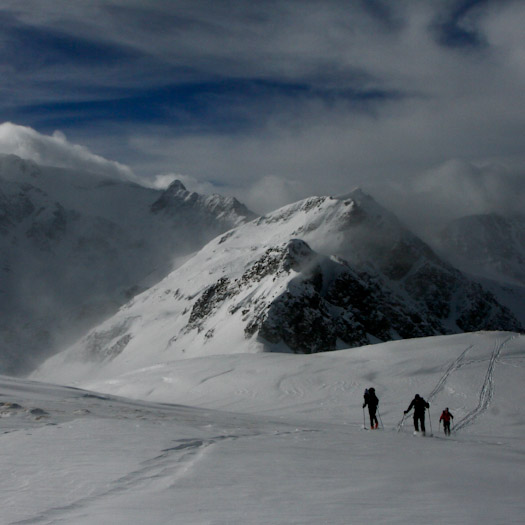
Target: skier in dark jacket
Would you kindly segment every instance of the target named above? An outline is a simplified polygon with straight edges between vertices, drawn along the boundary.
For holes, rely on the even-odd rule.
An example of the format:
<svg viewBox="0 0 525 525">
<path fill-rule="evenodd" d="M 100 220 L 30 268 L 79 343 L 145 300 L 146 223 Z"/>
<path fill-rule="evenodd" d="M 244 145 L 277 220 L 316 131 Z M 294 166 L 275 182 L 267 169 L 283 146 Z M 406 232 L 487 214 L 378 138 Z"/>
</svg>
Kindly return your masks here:
<svg viewBox="0 0 525 525">
<path fill-rule="evenodd" d="M 425 412 L 429 407 L 429 403 L 422 398 L 417 393 L 407 409 L 404 413 L 406 415 L 414 407 L 414 427 L 416 432 L 418 432 L 420 426 L 424 436 L 425 434 Z"/>
<path fill-rule="evenodd" d="M 365 390 L 364 397 L 364 401 L 363 408 L 368 407 L 369 414 L 370 418 L 370 429 L 378 429 L 378 420 L 376 414 L 377 408 L 379 401 L 375 393 L 375 389 L 372 387 Z"/>
<path fill-rule="evenodd" d="M 444 431 L 445 435 L 450 435 L 451 431 L 450 428 L 451 421 L 454 417 L 449 411 L 448 407 L 442 412 L 439 422 L 443 421 L 443 423 Z"/>
</svg>

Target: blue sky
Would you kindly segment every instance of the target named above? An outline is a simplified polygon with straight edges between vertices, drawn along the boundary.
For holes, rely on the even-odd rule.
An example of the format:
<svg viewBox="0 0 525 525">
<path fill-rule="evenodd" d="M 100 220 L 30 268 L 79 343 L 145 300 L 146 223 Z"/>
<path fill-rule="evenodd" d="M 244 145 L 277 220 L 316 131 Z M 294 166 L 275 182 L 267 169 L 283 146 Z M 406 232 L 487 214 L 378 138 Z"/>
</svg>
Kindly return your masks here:
<svg viewBox="0 0 525 525">
<path fill-rule="evenodd" d="M 475 179 L 499 178 L 501 199 L 489 206 L 509 206 L 508 198 L 521 184 L 525 122 L 525 39 L 521 25 L 525 17 L 525 2 L 508 0 L 346 0 L 262 0 L 258 2 L 207 0 L 81 0 L 73 2 L 62 0 L 3 0 L 0 4 L 0 120 L 26 126 L 45 136 L 59 130 L 72 145 L 80 144 L 93 153 L 129 166 L 136 174 L 150 179 L 160 174 L 177 174 L 196 188 L 221 188 L 237 195 L 261 211 L 313 193 L 343 193 L 357 185 L 386 196 L 408 186 L 422 192 L 437 191 L 439 177 Z"/>
</svg>

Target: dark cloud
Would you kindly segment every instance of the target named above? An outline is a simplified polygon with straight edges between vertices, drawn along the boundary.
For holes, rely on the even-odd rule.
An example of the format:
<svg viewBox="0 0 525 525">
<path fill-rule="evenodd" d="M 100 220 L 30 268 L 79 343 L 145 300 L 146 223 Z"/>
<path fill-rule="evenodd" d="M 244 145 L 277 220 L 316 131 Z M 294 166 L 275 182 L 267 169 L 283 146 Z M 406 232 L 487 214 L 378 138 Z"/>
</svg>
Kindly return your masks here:
<svg viewBox="0 0 525 525">
<path fill-rule="evenodd" d="M 72 35 L 66 32 L 32 26 L 17 22 L 9 15 L 2 16 L 3 36 L 4 44 L 1 51 L 1 57 L 3 61 L 8 61 L 15 67 L 32 70 L 57 65 L 80 68 L 85 67 L 103 67 L 107 65 L 113 65 L 119 62 L 131 60 L 135 54 L 128 48 L 108 43 L 98 42 Z"/>
<path fill-rule="evenodd" d="M 455 0 L 453 1 L 444 3 L 431 25 L 432 30 L 434 31 L 438 42 L 442 45 L 454 48 L 481 48 L 486 46 L 487 42 L 479 25 L 479 20 L 483 12 L 483 9 L 491 4 L 491 0 Z"/>
<path fill-rule="evenodd" d="M 111 98 L 108 92 L 106 97 L 95 100 L 52 102 L 25 105 L 18 108 L 18 115 L 34 118 L 41 128 L 53 129 L 58 128 L 68 129 L 72 126 L 87 125 L 96 122 L 128 123 L 165 125 L 173 128 L 175 134 L 217 133 L 238 135 L 262 126 L 269 119 L 296 116 L 304 110 L 305 106 L 314 102 L 328 106 L 338 105 L 345 107 L 346 111 L 372 113 L 387 101 L 399 99 L 403 94 L 388 90 L 329 86 L 312 86 L 306 83 L 296 83 L 250 79 L 218 79 L 206 82 L 177 84 L 154 88 L 121 90 Z"/>
<path fill-rule="evenodd" d="M 402 28 L 402 18 L 399 17 L 392 2 L 390 2 L 383 0 L 361 0 L 360 5 L 364 12 L 371 16 L 387 30 L 397 30 Z"/>
</svg>

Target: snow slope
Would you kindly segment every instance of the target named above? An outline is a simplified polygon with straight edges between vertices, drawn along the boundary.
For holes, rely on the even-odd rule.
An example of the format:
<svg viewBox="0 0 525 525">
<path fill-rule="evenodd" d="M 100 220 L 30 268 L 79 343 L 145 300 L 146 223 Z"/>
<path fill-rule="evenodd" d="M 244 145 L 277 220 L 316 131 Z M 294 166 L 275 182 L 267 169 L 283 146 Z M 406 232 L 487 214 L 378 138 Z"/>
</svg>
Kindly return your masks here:
<svg viewBox="0 0 525 525">
<path fill-rule="evenodd" d="M 80 384 L 97 392 L 1 377 L 0 459 L 4 474 L 0 479 L 3 501 L 0 523 L 69 524 L 279 524 L 467 524 L 522 523 L 524 510 L 525 404 L 525 337 L 506 332 L 482 332 L 393 342 L 315 355 L 257 354 L 234 354 L 173 361 Z M 403 422 L 403 412 L 416 392 L 428 399 L 434 438 L 413 437 L 410 418 Z M 378 393 L 383 431 L 363 431 L 362 392 L 373 385 Z M 438 424 L 439 413 L 446 405 L 454 415 L 455 429 L 450 438 L 443 437 Z"/>
<path fill-rule="evenodd" d="M 176 359 L 232 353 L 278 351 L 311 353 L 382 341 L 483 329 L 521 330 L 519 322 L 489 294 L 440 259 L 420 240 L 400 225 L 396 218 L 359 190 L 340 198 L 314 197 L 283 208 L 271 214 L 235 228 L 211 241 L 188 261 L 156 285 L 127 304 L 114 316 L 95 328 L 68 349 L 42 364 L 34 373 L 34 378 L 59 382 L 64 369 L 74 380 L 98 374 L 112 375 Z"/>
</svg>

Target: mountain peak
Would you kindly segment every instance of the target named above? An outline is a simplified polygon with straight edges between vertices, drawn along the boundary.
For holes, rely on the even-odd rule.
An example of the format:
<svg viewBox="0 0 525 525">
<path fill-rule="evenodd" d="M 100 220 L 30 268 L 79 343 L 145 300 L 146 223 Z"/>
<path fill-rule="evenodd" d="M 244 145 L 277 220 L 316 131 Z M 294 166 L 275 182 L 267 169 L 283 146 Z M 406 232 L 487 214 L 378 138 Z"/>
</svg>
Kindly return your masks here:
<svg viewBox="0 0 525 525">
<path fill-rule="evenodd" d="M 441 252 L 446 253 L 454 265 L 466 272 L 489 279 L 498 280 L 507 284 L 523 286 L 525 282 L 524 272 L 525 266 L 525 216 L 514 215 L 507 217 L 495 214 L 483 214 L 462 217 L 451 222 L 442 230 L 435 240 L 437 249 Z"/>
<path fill-rule="evenodd" d="M 369 199 L 373 200 L 373 199 L 370 195 L 363 191 L 361 187 L 355 187 L 354 189 L 347 193 L 336 197 L 340 200 L 344 200 L 350 198 L 358 200 L 361 199 Z"/>
<path fill-rule="evenodd" d="M 109 315 L 132 297 L 167 275 L 180 261 L 215 237 L 242 223 L 248 216 L 240 204 L 224 197 L 205 197 L 186 190 L 181 181 L 175 181 L 164 191 L 80 170 L 43 166 L 15 155 L 0 153 L 0 370 L 4 373 L 24 373 L 49 354 Z M 157 199 L 156 208 L 160 213 L 152 213 L 152 204 Z"/>
<path fill-rule="evenodd" d="M 154 203 L 149 207 L 154 214 L 161 212 L 166 213 L 174 217 L 184 214 L 187 220 L 199 221 L 206 220 L 213 222 L 219 219 L 229 223 L 231 228 L 245 221 L 255 218 L 255 214 L 253 213 L 233 197 L 226 197 L 218 194 L 206 195 L 202 195 L 196 192 L 188 191 L 181 181 L 177 179 L 173 181 Z"/>
<path fill-rule="evenodd" d="M 180 191 L 187 191 L 186 187 L 184 185 L 179 179 L 175 179 L 168 187 L 166 191 L 168 191 L 172 193 Z"/>
<path fill-rule="evenodd" d="M 0 177 L 6 180 L 12 180 L 16 182 L 27 182 L 38 175 L 40 171 L 40 167 L 32 160 L 25 159 L 13 154 L 0 153 Z"/>
<path fill-rule="evenodd" d="M 358 188 L 343 198 L 316 196 L 286 206 L 257 220 L 246 222 L 246 217 L 234 216 L 245 223 L 214 238 L 185 263 L 88 334 L 56 360 L 69 359 L 90 367 L 104 363 L 116 369 L 145 366 L 153 362 L 207 355 L 263 351 L 316 352 L 382 341 L 486 329 L 523 331 L 516 318 L 479 285 L 470 281 L 457 270 L 443 261 L 422 241 L 401 225 L 394 215 Z M 198 232 L 203 225 L 216 224 L 221 217 L 231 218 L 232 200 L 218 195 L 202 196 L 193 192 L 176 192 L 181 184 L 174 184 L 172 190 L 166 190 L 153 206 L 160 216 Z M 45 367 L 54 367 L 52 359 Z"/>
<path fill-rule="evenodd" d="M 285 247 L 285 254 L 283 263 L 283 267 L 288 270 L 289 269 L 299 272 L 311 265 L 313 260 L 315 260 L 316 256 L 315 252 L 313 252 L 309 245 L 304 241 L 300 239 L 291 239 Z"/>
</svg>

